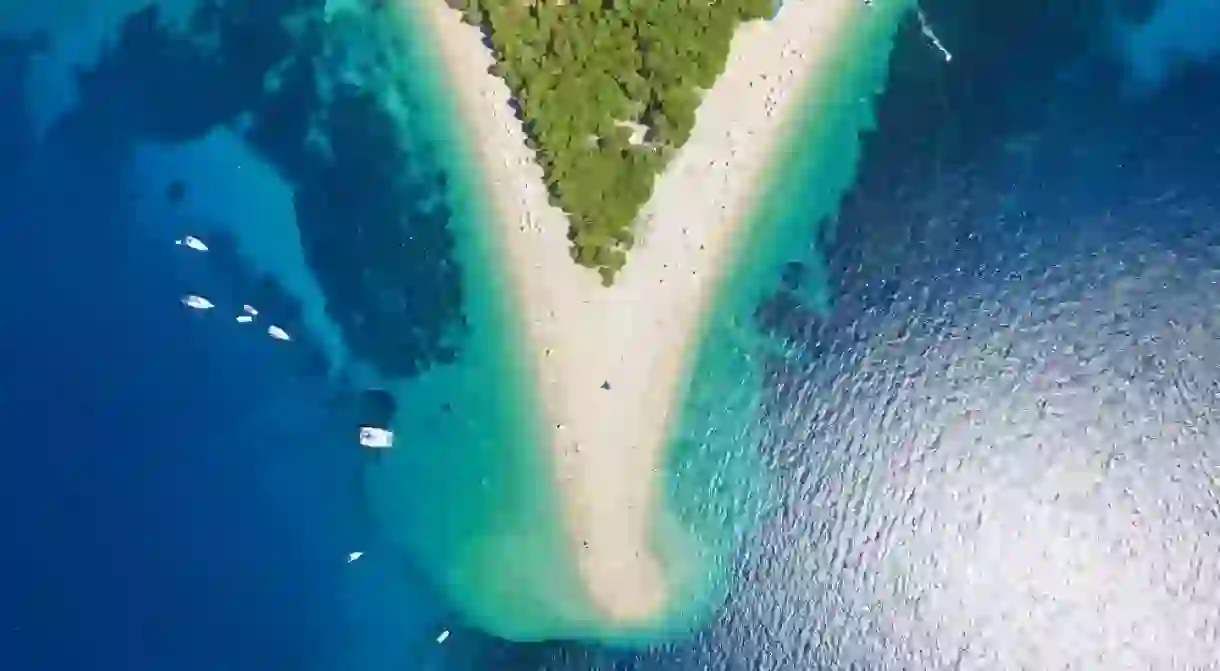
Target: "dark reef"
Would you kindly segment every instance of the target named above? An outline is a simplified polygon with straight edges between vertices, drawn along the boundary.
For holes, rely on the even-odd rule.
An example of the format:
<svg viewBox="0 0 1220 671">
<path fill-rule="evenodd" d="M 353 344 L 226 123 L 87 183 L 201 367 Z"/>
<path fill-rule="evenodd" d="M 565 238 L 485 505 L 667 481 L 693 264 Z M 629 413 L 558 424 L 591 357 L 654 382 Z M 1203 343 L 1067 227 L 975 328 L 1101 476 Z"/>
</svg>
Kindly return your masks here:
<svg viewBox="0 0 1220 671">
<path fill-rule="evenodd" d="M 794 263 L 756 314 L 759 326 L 794 344 L 799 355 L 769 362 L 777 437 L 766 449 L 792 498 L 742 563 L 740 585 L 719 619 L 693 641 L 634 654 L 566 643 L 516 645 L 454 628 L 462 643 L 444 648 L 447 669 L 647 671 L 682 669 L 806 671 L 840 668 L 816 603 L 803 601 L 791 549 L 810 539 L 835 543 L 802 515 L 798 500 L 821 486 L 823 456 L 846 442 L 934 442 L 910 417 L 960 402 L 960 391 L 927 382 L 965 372 L 950 348 L 978 344 L 978 323 L 1032 350 L 1020 364 L 1041 363 L 1069 347 L 1110 351 L 1094 357 L 1114 379 L 1164 400 L 1163 386 L 1184 378 L 1175 407 L 1117 407 L 1136 414 L 1152 408 L 1180 421 L 1193 409 L 1200 433 L 1220 423 L 1199 398 L 1218 389 L 1213 370 L 1194 370 L 1179 346 L 1213 310 L 1219 257 L 1220 65 L 1180 70 L 1155 97 L 1136 102 L 1122 99 L 1121 71 L 1105 57 L 1101 36 L 1108 11 L 1147 12 L 1151 3 L 1043 0 L 1006 3 L 921 0 L 940 37 L 955 53 L 954 67 L 947 69 L 910 20 L 899 38 L 886 91 L 877 102 L 878 129 L 866 137 L 859 177 L 837 216 L 833 235 L 815 243 L 828 263 L 833 307 L 819 315 L 800 298 L 807 273 Z M 1 203 L 16 220 L 27 198 L 70 203 L 104 221 L 121 221 L 122 190 L 121 171 L 138 141 L 189 142 L 220 126 L 246 128 L 246 138 L 294 186 L 301 243 L 350 348 L 388 375 L 411 375 L 457 355 L 458 345 L 444 338 L 463 322 L 444 192 L 449 186 L 429 147 L 398 145 L 385 112 L 356 87 L 319 91 L 318 73 L 331 66 L 320 29 L 290 36 L 279 21 L 285 14 L 320 16 L 322 0 L 214 1 L 200 13 L 189 35 L 168 31 L 152 8 L 133 15 L 105 58 L 81 74 L 80 101 L 40 140 L 24 132 L 20 104 L 0 104 Z M 291 327 L 300 304 L 273 280 L 252 272 L 230 239 L 212 237 L 213 258 L 244 292 Z M 20 92 L 39 40 L 0 40 L 0 91 Z M 0 226 L 0 259 L 29 251 L 18 239 L 30 226 Z M 863 370 L 860 350 L 880 338 L 887 340 L 883 370 Z M 1125 280 L 1130 291 L 1117 303 L 1098 302 L 1095 289 Z M 92 220 L 68 217 L 78 234 L 107 242 Z M 908 406 L 894 404 L 892 396 L 919 384 L 924 396 Z M 1051 394 L 1030 404 L 1040 413 L 1056 411 L 1058 400 Z M 66 264 L 76 260 L 62 248 L 38 249 Z M 1111 333 L 1110 346 L 1080 339 L 1081 334 Z M 310 144 L 311 133 L 328 138 L 329 153 Z M 269 90 L 262 85 L 272 68 L 280 85 Z M 868 420 L 882 415 L 899 418 L 885 427 Z M 304 668 L 299 659 L 287 659 L 278 668 Z M 1021 336 L 1020 323 L 1045 329 Z M 1083 378 L 1063 377 L 1068 391 Z"/>
<path fill-rule="evenodd" d="M 1190 286 L 1220 269 L 1220 233 L 1216 233 L 1220 176 L 1220 62 L 1182 68 L 1152 97 L 1138 102 L 1124 97 L 1122 68 L 1107 53 L 1107 22 L 1120 10 L 1133 20 L 1147 16 L 1151 2 L 1041 1 L 1008 4 L 923 0 L 922 6 L 955 56 L 952 68 L 926 43 L 913 16 L 903 27 L 893 54 L 888 84 L 877 104 L 878 129 L 866 136 L 857 180 L 836 216 L 832 234 L 811 243 L 828 264 L 833 308 L 820 315 L 800 297 L 807 274 L 792 264 L 756 313 L 757 325 L 795 346 L 796 355 L 769 361 L 771 415 L 776 436 L 763 447 L 790 497 L 742 562 L 739 588 L 717 620 L 694 641 L 633 655 L 573 644 L 491 645 L 474 668 L 651 670 L 686 669 L 802 671 L 845 668 L 825 621 L 837 616 L 834 603 L 804 603 L 792 549 L 812 539 L 830 546 L 840 541 L 812 523 L 800 505 L 826 487 L 823 454 L 848 449 L 835 439 L 871 445 L 905 440 L 922 447 L 935 439 L 917 424 L 918 411 L 959 402 L 965 393 L 936 381 L 970 373 L 953 361 L 971 362 L 972 324 L 986 324 L 1023 346 L 1046 352 L 1095 349 L 1117 377 L 1133 385 L 1164 386 L 1189 373 L 1212 385 L 1178 390 L 1182 406 L 1209 413 L 1201 398 L 1215 388 L 1214 371 L 1174 362 L 1170 341 L 1183 336 L 1214 301 L 1189 299 Z M 1054 413 L 1056 400 L 1010 394 L 1012 409 Z M 1113 282 L 1132 288 L 1124 303 L 1107 302 L 1094 288 Z M 885 404 L 917 385 L 928 394 L 897 410 Z M 1116 412 L 1100 430 L 1122 435 L 1123 416 Z M 892 356 L 862 361 L 880 339 Z M 895 668 L 932 668 L 917 660 L 895 660 Z M 1016 327 L 1025 320 L 1045 331 L 1024 335 Z M 1041 362 L 1026 353 L 1021 374 Z M 1200 282 L 1203 299 L 1216 292 Z M 1083 305 L 1106 308 L 1093 316 Z M 1088 342 L 1104 333 L 1110 341 Z M 1129 413 L 1149 412 L 1132 404 Z"/>
<path fill-rule="evenodd" d="M 884 312 L 927 289 L 927 278 L 984 272 L 994 253 L 1004 254 L 998 226 L 979 226 L 996 218 L 1026 216 L 1010 205 L 1034 193 L 1051 191 L 1057 184 L 1039 184 L 1038 179 L 1064 180 L 1073 174 L 1067 166 L 1022 164 L 1036 154 L 1045 161 L 1062 154 L 1039 150 L 1055 139 L 1071 143 L 1070 134 L 1079 131 L 1098 139 L 1107 128 L 1090 120 L 1111 117 L 1109 133 L 1147 111 L 1120 106 L 1121 71 L 1108 57 L 1106 27 L 1117 15 L 1132 21 L 1147 17 L 1153 3 L 1141 0 L 1119 3 L 1091 0 L 1025 2 L 1003 7 L 946 0 L 926 0 L 920 3 L 942 40 L 962 55 L 949 68 L 926 42 L 913 15 L 902 27 L 891 63 L 889 82 L 877 105 L 878 130 L 865 135 L 860 176 L 820 239 L 812 240 L 811 255 L 825 258 L 830 270 L 832 314 L 820 316 L 800 299 L 800 272 L 790 270 L 754 315 L 760 327 L 815 354 L 848 346 L 863 337 L 861 315 Z M 1059 119 L 1060 139 L 1043 135 L 1050 119 Z M 1199 103 L 1215 103 L 1211 87 L 1199 86 Z M 1190 72 L 1180 74 L 1174 87 L 1183 92 L 1190 89 Z M 1197 161 L 1180 147 L 1164 159 Z M 1163 98 L 1155 102 L 1167 111 L 1182 100 Z M 1119 166 L 1115 179 L 1130 179 L 1132 172 Z M 1091 200 L 1098 201 L 1102 185 L 1094 184 Z M 1133 146 L 1126 150 L 1137 154 L 1147 147 Z M 1145 137 L 1142 142 L 1161 142 L 1163 138 Z"/>
<path fill-rule="evenodd" d="M 62 163 L 85 161 L 80 171 L 117 178 L 138 142 L 186 143 L 201 138 L 218 127 L 245 128 L 245 140 L 277 169 L 294 190 L 298 229 L 307 260 L 324 293 L 328 312 L 338 325 L 350 350 L 388 377 L 410 376 L 456 357 L 459 343 L 446 340 L 462 328 L 460 276 L 452 257 L 454 242 L 449 226 L 448 181 L 432 143 L 404 143 L 395 121 L 374 97 L 352 86 L 339 86 L 327 97 L 319 89 L 319 81 L 332 80 L 344 63 L 325 53 L 326 41 L 344 38 L 321 32 L 321 0 L 215 1 L 202 6 L 184 34 L 165 27 L 154 4 L 126 18 L 121 34 L 97 63 L 79 74 L 79 103 L 56 122 L 45 141 Z M 285 311 L 273 315 L 282 322 L 295 319 L 300 311 L 271 277 L 253 278 L 247 270 L 241 284 L 260 287 Z M 120 206 L 116 188 L 95 193 L 112 209 Z M 284 19 L 291 16 L 306 29 L 290 34 Z M 186 195 L 190 185 L 180 182 L 173 192 Z"/>
</svg>

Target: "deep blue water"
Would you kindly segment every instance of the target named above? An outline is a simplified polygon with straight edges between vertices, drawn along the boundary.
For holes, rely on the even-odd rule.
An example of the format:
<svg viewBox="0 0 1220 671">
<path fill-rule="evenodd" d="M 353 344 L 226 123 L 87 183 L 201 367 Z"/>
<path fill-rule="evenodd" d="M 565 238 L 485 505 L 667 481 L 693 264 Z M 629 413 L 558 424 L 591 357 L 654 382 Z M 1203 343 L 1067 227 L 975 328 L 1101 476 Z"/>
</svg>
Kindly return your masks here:
<svg viewBox="0 0 1220 671">
<path fill-rule="evenodd" d="M 1099 621 L 1128 609 L 1129 620 L 1091 630 L 1071 608 L 1042 618 L 1041 641 L 1119 633 L 1110 668 L 1216 668 L 1220 603 L 1212 545 L 1218 538 L 1216 426 L 1220 425 L 1220 324 L 1212 315 L 1220 296 L 1220 63 L 1205 56 L 1220 34 L 1205 3 L 1165 30 L 1199 57 L 1178 62 L 1138 40 L 1125 47 L 1118 24 L 1150 20 L 1158 5 L 1088 2 L 922 3 L 955 60 L 947 67 L 910 24 L 902 37 L 856 185 L 823 247 L 835 283 L 836 309 L 819 320 L 784 288 L 759 314 L 761 324 L 801 343 L 802 356 L 772 363 L 777 439 L 766 448 L 791 488 L 790 501 L 742 560 L 742 583 L 721 618 L 692 642 L 634 655 L 569 644 L 510 645 L 461 629 L 403 562 L 380 557 L 361 506 L 358 452 L 348 449 L 349 407 L 320 373 L 308 344 L 293 348 L 178 305 L 184 290 L 239 300 L 253 294 L 292 325 L 292 301 L 231 258 L 204 262 L 134 221 L 130 186 L 119 179 L 137 141 L 188 142 L 245 111 L 253 115 L 251 142 L 293 185 L 308 258 L 354 343 L 387 370 L 410 372 L 450 356 L 436 334 L 453 319 L 460 286 L 431 264 L 447 246 L 443 212 L 415 218 L 414 262 L 359 271 L 363 250 L 385 244 L 391 227 L 343 228 L 340 219 L 395 220 L 411 195 L 379 190 L 404 152 L 421 168 L 419 199 L 444 186 L 425 148 L 387 148 L 375 112 L 357 94 L 338 99 L 333 134 L 344 139 L 330 163 L 304 152 L 305 110 L 321 103 L 302 72 L 277 96 L 264 96 L 255 83 L 284 50 L 305 49 L 272 28 L 276 14 L 319 4 L 285 0 L 223 22 L 225 60 L 204 62 L 142 23 L 80 82 L 81 98 L 38 139 L 21 104 L 0 104 L 0 437 L 5 459 L 0 482 L 0 665 L 7 669 L 609 669 L 1014 668 L 1010 639 L 1026 602 L 998 592 L 990 601 L 998 626 L 951 590 L 939 597 L 893 580 L 876 557 L 906 553 L 915 576 L 938 576 L 950 548 L 936 543 L 933 521 L 958 524 L 949 509 L 907 479 L 875 481 L 889 468 L 959 491 L 956 508 L 979 513 L 960 543 L 969 558 L 995 560 L 983 532 L 1008 533 L 1007 560 L 1044 539 L 981 504 L 985 482 L 948 476 L 983 471 L 1042 497 L 1034 475 L 1062 460 L 1101 455 L 1122 492 L 1091 525 L 1075 522 L 1077 534 L 1108 539 L 1124 505 L 1180 523 L 1143 535 L 1163 548 L 1142 602 L 1169 584 L 1202 605 L 1177 659 L 1149 652 L 1147 614 L 1119 599 Z M 40 45 L 24 39 L 0 43 L 0 100 L 21 102 L 26 69 Z M 377 310 L 376 292 L 386 287 L 439 297 L 408 326 Z M 942 628 L 931 635 L 903 607 L 923 598 L 922 621 Z M 430 640 L 443 625 L 456 631 L 445 647 Z M 359 564 L 343 563 L 351 550 L 371 551 Z M 957 625 L 974 643 L 943 632 Z"/>
<path fill-rule="evenodd" d="M 288 423 L 285 412 L 316 404 L 322 391 L 294 374 L 266 341 L 238 338 L 230 325 L 177 309 L 183 281 L 200 272 L 174 266 L 182 259 L 125 233 L 112 186 L 89 172 L 44 165 L 38 179 L 16 184 L 5 194 L 2 299 L 5 313 L 2 433 L 5 446 L 3 525 L 5 530 L 3 632 L 5 668 L 219 668 L 236 660 L 277 668 L 326 668 L 338 642 L 335 617 L 342 594 L 336 570 L 327 566 L 360 535 L 355 465 L 342 454 L 317 449 L 330 426 L 307 415 Z M 8 165 L 6 176 L 27 167 Z"/>
</svg>

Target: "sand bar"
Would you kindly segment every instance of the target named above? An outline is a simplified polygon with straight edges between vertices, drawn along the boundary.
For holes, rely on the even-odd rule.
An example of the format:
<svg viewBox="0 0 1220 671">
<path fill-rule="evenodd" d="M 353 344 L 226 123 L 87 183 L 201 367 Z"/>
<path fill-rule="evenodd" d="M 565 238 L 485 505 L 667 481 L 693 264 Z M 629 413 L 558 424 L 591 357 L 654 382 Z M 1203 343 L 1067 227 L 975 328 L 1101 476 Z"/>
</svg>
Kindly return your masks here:
<svg viewBox="0 0 1220 671">
<path fill-rule="evenodd" d="M 603 289 L 595 272 L 576 266 L 569 257 L 564 215 L 548 204 L 540 170 L 525 143 L 524 131 L 511 114 L 507 85 L 486 72 L 494 60 L 478 33 L 441 0 L 403 0 L 415 2 L 442 60 L 465 121 L 468 147 L 478 153 L 507 265 L 506 285 L 519 310 L 547 429 L 556 479 L 581 576 L 594 606 L 612 623 L 645 624 L 667 609 L 665 571 L 649 546 L 671 416 L 676 417 L 702 320 L 722 272 L 734 260 L 734 244 L 755 204 L 767 166 L 782 152 L 791 119 L 817 78 L 829 76 L 838 53 L 836 36 L 847 34 L 850 22 L 867 18 L 863 0 L 788 0 L 776 20 L 743 25 L 735 36 L 727 69 L 701 105 L 692 138 L 663 173 L 639 223 L 640 240 L 615 286 Z"/>
</svg>

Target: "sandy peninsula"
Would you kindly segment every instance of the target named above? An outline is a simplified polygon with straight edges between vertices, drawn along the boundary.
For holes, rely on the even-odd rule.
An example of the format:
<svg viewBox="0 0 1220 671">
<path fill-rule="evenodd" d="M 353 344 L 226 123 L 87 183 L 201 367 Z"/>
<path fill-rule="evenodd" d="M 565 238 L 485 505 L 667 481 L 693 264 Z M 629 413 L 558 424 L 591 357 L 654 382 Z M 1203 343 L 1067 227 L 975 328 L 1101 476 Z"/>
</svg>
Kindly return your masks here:
<svg viewBox="0 0 1220 671">
<path fill-rule="evenodd" d="M 579 572 L 594 607 L 609 621 L 629 626 L 647 624 L 667 607 L 666 571 L 652 549 L 652 526 L 661 484 L 660 471 L 672 421 L 680 406 L 705 310 L 735 253 L 735 241 L 753 210 L 768 166 L 781 154 L 786 134 L 808 90 L 834 66 L 839 36 L 870 9 L 860 0 L 788 0 L 776 20 L 746 24 L 735 35 L 727 69 L 700 106 L 693 136 L 661 177 L 638 225 L 640 241 L 614 287 L 602 288 L 597 274 L 574 264 L 568 254 L 564 214 L 548 204 L 540 169 L 526 146 L 524 132 L 511 113 L 507 85 L 487 72 L 494 59 L 478 33 L 441 0 L 402 0 L 414 3 L 435 43 L 466 124 L 468 145 L 478 155 L 493 209 L 498 242 L 506 252 L 506 283 L 521 319 L 544 417 L 554 471 Z"/>
</svg>

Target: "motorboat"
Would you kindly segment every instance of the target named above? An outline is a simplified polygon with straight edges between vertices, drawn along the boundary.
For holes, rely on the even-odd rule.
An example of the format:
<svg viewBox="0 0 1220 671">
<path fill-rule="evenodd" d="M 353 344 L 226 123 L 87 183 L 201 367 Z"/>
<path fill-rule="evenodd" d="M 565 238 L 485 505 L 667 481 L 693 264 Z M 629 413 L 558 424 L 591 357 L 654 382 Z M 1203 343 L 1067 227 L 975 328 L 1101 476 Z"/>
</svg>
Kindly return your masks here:
<svg viewBox="0 0 1220 671">
<path fill-rule="evenodd" d="M 175 241 L 175 244 L 182 245 L 194 250 L 205 252 L 209 250 L 208 246 L 200 239 L 194 236 L 189 235 L 181 239 Z"/>
<path fill-rule="evenodd" d="M 393 446 L 394 435 L 391 428 L 396 408 L 396 401 L 388 391 L 381 389 L 369 389 L 360 393 L 358 401 L 357 418 L 359 429 L 359 441 L 362 446 L 375 449 L 387 449 Z"/>
<path fill-rule="evenodd" d="M 185 305 L 194 309 L 204 310 L 213 308 L 214 304 L 206 298 L 193 294 L 189 294 L 182 298 L 181 302 Z"/>
<path fill-rule="evenodd" d="M 387 449 L 393 446 L 393 432 L 388 430 L 374 427 L 360 426 L 359 437 L 361 446 L 377 449 Z"/>
</svg>

